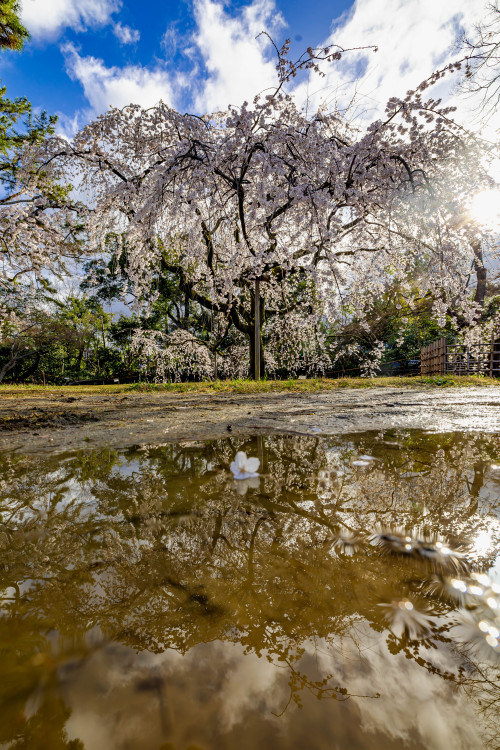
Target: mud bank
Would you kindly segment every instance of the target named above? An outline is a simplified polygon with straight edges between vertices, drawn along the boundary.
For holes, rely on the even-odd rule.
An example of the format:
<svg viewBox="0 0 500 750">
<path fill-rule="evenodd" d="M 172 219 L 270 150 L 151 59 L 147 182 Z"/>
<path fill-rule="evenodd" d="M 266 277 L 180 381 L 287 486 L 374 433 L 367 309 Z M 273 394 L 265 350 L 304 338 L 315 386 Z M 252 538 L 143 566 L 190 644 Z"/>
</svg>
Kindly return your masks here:
<svg viewBox="0 0 500 750">
<path fill-rule="evenodd" d="M 215 439 L 229 435 L 275 433 L 310 434 L 342 434 L 360 431 L 396 428 L 413 428 L 440 431 L 458 430 L 500 432 L 500 389 L 490 387 L 470 388 L 428 389 L 380 388 L 313 393 L 276 393 L 235 395 L 142 393 L 120 394 L 83 394 L 76 397 L 65 397 L 59 393 L 39 395 L 27 393 L 17 397 L 2 399 L 0 403 L 0 450 L 17 450 L 21 452 L 36 452 L 72 450 L 87 447 L 117 447 L 140 443 L 158 443 L 170 441 Z"/>
</svg>

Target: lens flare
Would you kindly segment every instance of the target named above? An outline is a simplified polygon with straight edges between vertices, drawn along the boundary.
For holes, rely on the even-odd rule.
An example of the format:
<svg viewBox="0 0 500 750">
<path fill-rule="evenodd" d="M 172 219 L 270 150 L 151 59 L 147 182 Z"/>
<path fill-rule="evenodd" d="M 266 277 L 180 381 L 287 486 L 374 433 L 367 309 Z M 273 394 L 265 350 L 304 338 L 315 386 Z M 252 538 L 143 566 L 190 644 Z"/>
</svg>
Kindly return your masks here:
<svg viewBox="0 0 500 750">
<path fill-rule="evenodd" d="M 470 213 L 474 220 L 487 227 L 500 227 L 500 191 L 496 190 L 487 190 L 476 194 L 472 199 L 470 207 Z"/>
</svg>

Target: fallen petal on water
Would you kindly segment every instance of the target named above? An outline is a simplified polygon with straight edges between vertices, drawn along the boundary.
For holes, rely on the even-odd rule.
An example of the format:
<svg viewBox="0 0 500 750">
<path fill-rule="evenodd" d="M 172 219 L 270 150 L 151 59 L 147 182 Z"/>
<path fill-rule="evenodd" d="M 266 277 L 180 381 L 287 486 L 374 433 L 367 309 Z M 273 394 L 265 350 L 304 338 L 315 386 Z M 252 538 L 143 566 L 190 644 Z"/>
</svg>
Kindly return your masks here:
<svg viewBox="0 0 500 750">
<path fill-rule="evenodd" d="M 434 624 L 432 620 L 429 616 L 415 608 L 412 602 L 405 598 L 401 599 L 395 599 L 389 603 L 383 603 L 378 605 L 384 609 L 383 617 L 396 637 L 400 638 L 405 635 L 412 640 L 421 637 L 429 632 Z"/>
</svg>

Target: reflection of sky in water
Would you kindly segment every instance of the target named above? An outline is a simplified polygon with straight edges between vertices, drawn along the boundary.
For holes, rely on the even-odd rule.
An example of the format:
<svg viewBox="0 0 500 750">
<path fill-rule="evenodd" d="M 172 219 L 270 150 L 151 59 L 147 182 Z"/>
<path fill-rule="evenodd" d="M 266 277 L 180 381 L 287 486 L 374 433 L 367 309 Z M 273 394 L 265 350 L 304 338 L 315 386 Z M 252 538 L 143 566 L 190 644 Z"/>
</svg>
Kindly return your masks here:
<svg viewBox="0 0 500 750">
<path fill-rule="evenodd" d="M 400 528 L 402 544 L 419 538 L 468 542 L 471 560 L 500 580 L 499 542 L 500 438 L 474 435 L 428 435 L 407 431 L 336 439 L 279 437 L 137 447 L 122 451 L 89 451 L 6 465 L 0 495 L 2 546 L 0 639 L 4 645 L 4 680 L 0 688 L 0 747 L 10 747 L 14 736 L 43 736 L 51 725 L 68 741 L 78 738 L 91 750 L 199 748 L 372 750 L 400 748 L 481 750 L 483 738 L 498 735 L 499 680 L 495 661 L 480 663 L 493 687 L 486 692 L 472 678 L 485 649 L 479 650 L 452 636 L 459 599 L 449 599 L 451 575 L 459 587 L 468 574 L 459 555 L 456 569 L 432 568 L 430 553 L 395 555 L 388 542 L 376 547 L 369 535 L 376 530 Z M 228 468 L 238 449 L 261 459 L 261 476 L 235 482 Z M 416 635 L 416 641 L 400 638 L 391 616 L 397 616 Z M 459 665 L 465 668 L 462 688 L 455 684 Z M 12 735 L 12 716 L 23 717 Z"/>
<path fill-rule="evenodd" d="M 183 656 L 172 650 L 158 655 L 147 653 L 135 654 L 124 648 L 102 650 L 89 659 L 76 674 L 70 675 L 65 684 L 65 696 L 74 709 L 67 725 L 68 737 L 78 738 L 94 750 L 114 750 L 120 748 L 158 748 L 167 736 L 174 748 L 196 747 L 239 748 L 288 748 L 292 750 L 333 748 L 408 748 L 480 750 L 482 743 L 479 737 L 477 717 L 464 695 L 438 677 L 418 668 L 401 654 L 395 658 L 388 650 L 382 637 L 359 621 L 354 638 L 311 641 L 303 643 L 304 655 L 297 666 L 313 680 L 328 678 L 330 683 L 339 683 L 354 696 L 345 701 L 329 700 L 318 701 L 307 689 L 302 694 L 303 708 L 289 702 L 290 691 L 286 670 L 268 661 L 265 654 L 246 653 L 240 644 L 216 642 L 196 646 Z M 439 654 L 442 669 L 453 667 L 448 656 Z"/>
</svg>

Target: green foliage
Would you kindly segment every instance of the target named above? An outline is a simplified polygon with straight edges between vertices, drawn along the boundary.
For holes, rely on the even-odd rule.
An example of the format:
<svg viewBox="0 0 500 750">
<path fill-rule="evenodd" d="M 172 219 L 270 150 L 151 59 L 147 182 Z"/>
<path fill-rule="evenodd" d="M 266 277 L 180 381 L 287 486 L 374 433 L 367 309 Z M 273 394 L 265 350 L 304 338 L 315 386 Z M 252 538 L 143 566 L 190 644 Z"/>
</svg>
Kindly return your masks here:
<svg viewBox="0 0 500 750">
<path fill-rule="evenodd" d="M 5 323 L 0 353 L 0 378 L 5 377 L 7 381 L 20 382 L 30 379 L 37 381 L 61 382 L 65 379 L 76 379 L 94 377 L 112 377 L 126 367 L 123 349 L 113 343 L 112 328 L 112 315 L 106 312 L 98 300 L 70 295 L 64 302 L 45 293 L 39 294 L 35 305 L 33 299 L 23 312 L 21 304 L 16 305 L 16 323 Z"/>
<path fill-rule="evenodd" d="M 0 87 L 0 184 L 9 194 L 2 202 L 13 197 L 10 192 L 15 189 L 22 151 L 28 144 L 40 144 L 46 136 L 54 133 L 54 127 L 57 120 L 57 116 L 48 116 L 45 111 L 38 115 L 33 115 L 31 103 L 24 97 L 17 98 L 13 100 L 6 97 L 6 87 Z M 55 201 L 59 201 L 66 197 L 67 193 L 71 186 L 64 188 L 44 179 L 45 175 L 41 171 L 38 175 L 41 187 L 46 187 L 45 192 L 49 198 Z M 37 165 L 33 164 L 33 169 L 37 169 Z"/>
<path fill-rule="evenodd" d="M 20 51 L 25 43 L 30 37 L 29 33 L 19 20 L 20 9 L 18 0 L 0 0 L 0 48 Z"/>
<path fill-rule="evenodd" d="M 485 321 L 489 320 L 493 318 L 497 315 L 500 310 L 500 295 L 497 294 L 488 298 L 485 302 L 482 314 L 482 320 Z"/>
<path fill-rule="evenodd" d="M 152 282 L 147 291 L 147 298 L 155 296 L 155 301 L 149 305 L 149 312 L 147 316 L 134 315 L 129 317 L 122 316 L 112 327 L 111 335 L 117 345 L 129 345 L 133 331 L 137 328 L 160 331 L 166 334 L 179 329 L 186 330 L 202 341 L 207 341 L 212 330 L 213 323 L 211 314 L 196 302 L 193 302 L 183 288 L 180 276 L 168 268 L 166 262 L 152 275 Z M 99 301 L 110 303 L 116 300 L 131 299 L 133 295 L 133 290 L 129 275 L 129 248 L 126 241 L 113 233 L 109 233 L 106 239 L 105 257 L 88 261 L 85 265 L 86 278 L 81 285 L 82 291 L 92 293 Z M 215 345 L 229 346 L 234 340 L 229 332 L 223 341 Z M 141 302 L 146 301 L 144 297 L 137 300 Z"/>
<path fill-rule="evenodd" d="M 385 320 L 381 321 L 381 336 L 387 346 L 383 361 L 400 360 L 415 358 L 420 358 L 420 348 L 430 341 L 452 332 L 449 315 L 445 328 L 440 327 L 431 311 L 432 300 L 428 297 L 420 297 L 418 289 L 414 289 L 411 300 L 412 304 L 400 294 L 396 292 L 387 296 L 383 301 L 386 305 L 386 311 Z"/>
<path fill-rule="evenodd" d="M 49 267 L 55 274 L 64 271 L 64 257 L 79 251 L 81 225 L 73 221 L 69 229 L 65 208 L 76 211 L 69 198 L 72 185 L 62 185 L 31 157 L 29 149 L 41 145 L 46 138 L 54 133 L 57 118 L 44 112 L 37 114 L 33 113 L 31 104 L 26 97 L 9 98 L 5 87 L 0 86 L 0 206 L 5 219 L 2 223 L 0 241 L 0 260 L 5 271 L 0 282 L 2 301 L 9 310 L 24 315 L 23 306 L 16 310 L 17 300 L 32 293 L 32 289 L 19 291 L 20 284 L 26 278 L 44 288 L 44 272 Z M 0 47 L 20 50 L 29 35 L 19 20 L 19 3 L 15 0 L 0 0 Z M 54 213 L 61 208 L 61 214 Z"/>
<path fill-rule="evenodd" d="M 41 142 L 45 136 L 54 132 L 54 126 L 57 118 L 53 116 L 48 117 L 44 111 L 41 115 L 33 115 L 31 104 L 25 97 L 19 97 L 13 100 L 6 97 L 6 87 L 0 87 L 0 153 L 2 157 L 0 161 L 0 182 L 11 186 L 15 177 L 19 151 L 26 143 L 36 144 Z M 19 20 L 19 0 L 0 0 L 0 48 L 5 49 L 21 50 L 25 41 L 29 38 L 29 34 Z"/>
<path fill-rule="evenodd" d="M 419 359 L 421 347 L 425 344 L 442 336 L 455 334 L 449 314 L 444 328 L 438 324 L 432 312 L 433 300 L 430 295 L 421 295 L 416 280 L 411 290 L 402 292 L 400 285 L 397 281 L 371 305 L 370 309 L 365 312 L 365 320 L 369 320 L 369 325 L 362 325 L 356 317 L 340 332 L 333 330 L 329 337 L 332 343 L 340 353 L 336 367 L 355 370 L 359 367 L 359 361 L 364 356 L 368 357 L 375 342 L 383 342 L 384 348 L 381 364 Z M 343 354 L 354 349 L 352 354 Z"/>
</svg>

